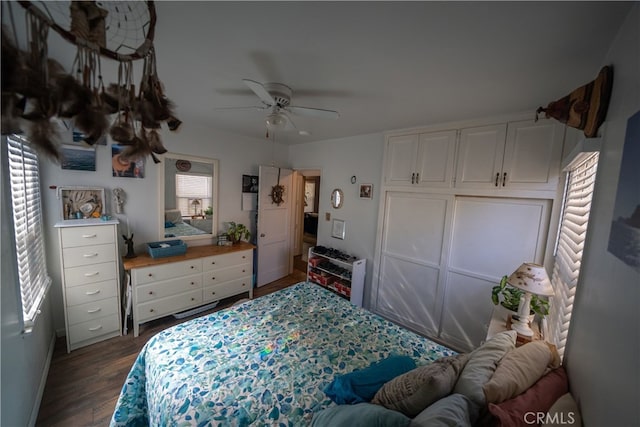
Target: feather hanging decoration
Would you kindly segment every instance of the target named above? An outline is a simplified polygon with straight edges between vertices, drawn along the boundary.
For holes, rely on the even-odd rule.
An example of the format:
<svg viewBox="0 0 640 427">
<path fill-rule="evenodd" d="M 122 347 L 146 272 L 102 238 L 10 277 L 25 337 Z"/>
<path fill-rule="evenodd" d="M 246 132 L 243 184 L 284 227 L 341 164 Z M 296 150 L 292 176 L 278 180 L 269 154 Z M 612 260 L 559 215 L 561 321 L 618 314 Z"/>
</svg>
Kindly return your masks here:
<svg viewBox="0 0 640 427">
<path fill-rule="evenodd" d="M 159 133 L 154 129 L 147 131 L 146 134 L 147 140 L 151 149 L 152 153 L 163 154 L 167 152 L 167 150 L 164 146 L 161 140 Z"/>
<path fill-rule="evenodd" d="M 33 146 L 50 158 L 57 162 L 61 161 L 61 156 L 57 142 L 52 136 L 57 136 L 57 132 L 52 122 L 48 119 L 42 119 L 30 123 L 28 134 L 29 141 Z"/>
</svg>

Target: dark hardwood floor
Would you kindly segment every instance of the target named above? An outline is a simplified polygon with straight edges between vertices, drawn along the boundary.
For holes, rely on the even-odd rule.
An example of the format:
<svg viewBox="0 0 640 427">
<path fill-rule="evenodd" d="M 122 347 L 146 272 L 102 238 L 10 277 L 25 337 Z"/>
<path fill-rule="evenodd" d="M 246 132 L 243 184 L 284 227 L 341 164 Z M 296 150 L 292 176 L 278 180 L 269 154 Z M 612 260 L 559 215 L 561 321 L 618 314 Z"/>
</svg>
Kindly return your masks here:
<svg viewBox="0 0 640 427">
<path fill-rule="evenodd" d="M 108 426 L 124 381 L 134 361 L 143 345 L 156 333 L 166 328 L 190 319 L 177 320 L 172 315 L 164 318 L 141 325 L 139 337 L 134 338 L 130 327 L 128 335 L 114 338 L 67 353 L 65 337 L 59 338 L 56 342 L 54 351 L 36 425 L 41 426 L 87 427 L 92 426 Z M 254 299 L 305 280 L 305 273 L 295 269 L 293 274 L 254 290 Z M 207 312 L 201 313 L 193 317 L 201 316 L 230 306 L 237 301 L 247 297 L 246 293 L 225 300 L 217 307 Z"/>
</svg>

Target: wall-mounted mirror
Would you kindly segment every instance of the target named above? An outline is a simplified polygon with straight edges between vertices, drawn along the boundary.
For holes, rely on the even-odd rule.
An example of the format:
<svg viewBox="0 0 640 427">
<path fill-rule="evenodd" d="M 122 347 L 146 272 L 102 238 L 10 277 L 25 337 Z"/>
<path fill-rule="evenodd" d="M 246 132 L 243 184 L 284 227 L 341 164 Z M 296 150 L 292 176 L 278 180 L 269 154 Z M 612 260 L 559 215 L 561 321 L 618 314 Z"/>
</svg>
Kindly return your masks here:
<svg viewBox="0 0 640 427">
<path fill-rule="evenodd" d="M 160 240 L 174 239 L 191 240 L 207 238 L 211 238 L 217 234 L 216 226 L 218 222 L 218 160 L 172 153 L 167 153 L 164 157 L 163 164 L 159 171 L 159 208 L 161 217 L 159 235 Z"/>
<path fill-rule="evenodd" d="M 340 189 L 334 189 L 331 194 L 331 203 L 332 207 L 336 209 L 341 208 L 344 200 L 344 194 L 342 190 Z"/>
</svg>

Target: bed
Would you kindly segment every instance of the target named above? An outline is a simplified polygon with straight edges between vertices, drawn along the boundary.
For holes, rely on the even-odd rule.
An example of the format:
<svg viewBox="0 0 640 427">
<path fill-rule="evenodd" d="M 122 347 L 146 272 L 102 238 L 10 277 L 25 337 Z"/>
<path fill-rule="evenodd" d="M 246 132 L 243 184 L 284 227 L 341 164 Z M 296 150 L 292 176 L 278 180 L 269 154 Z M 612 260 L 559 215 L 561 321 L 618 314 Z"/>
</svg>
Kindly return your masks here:
<svg viewBox="0 0 640 427">
<path fill-rule="evenodd" d="M 314 284 L 303 282 L 288 288 L 178 325 L 161 332 L 149 340 L 142 349 L 125 381 L 110 426 L 247 425 L 306 426 L 315 413 L 334 404 L 322 390 L 336 376 L 366 367 L 391 355 L 408 355 L 415 359 L 417 365 L 424 365 L 455 352 L 381 318 Z"/>
<path fill-rule="evenodd" d="M 165 238 L 185 236 L 192 236 L 196 235 L 209 234 L 209 233 L 183 221 L 181 211 L 177 209 L 173 210 L 165 210 L 165 231 L 164 236 Z"/>
</svg>

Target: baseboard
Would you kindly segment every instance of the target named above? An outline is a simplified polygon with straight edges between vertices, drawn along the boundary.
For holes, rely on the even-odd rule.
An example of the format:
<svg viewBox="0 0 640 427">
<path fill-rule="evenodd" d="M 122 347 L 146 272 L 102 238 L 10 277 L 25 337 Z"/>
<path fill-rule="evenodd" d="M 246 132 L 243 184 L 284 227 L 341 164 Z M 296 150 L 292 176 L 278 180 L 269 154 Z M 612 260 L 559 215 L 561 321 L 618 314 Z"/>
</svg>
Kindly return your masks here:
<svg viewBox="0 0 640 427">
<path fill-rule="evenodd" d="M 46 384 L 49 370 L 53 355 L 56 342 L 56 333 L 53 333 L 51 339 L 47 356 L 45 365 L 42 374 L 36 397 L 29 421 L 29 426 L 31 427 L 35 426 L 39 412 L 40 407 Z"/>
<path fill-rule="evenodd" d="M 66 336 L 66 329 L 64 328 L 62 328 L 55 331 L 58 338 Z"/>
</svg>

